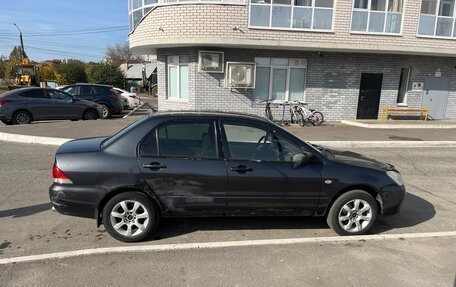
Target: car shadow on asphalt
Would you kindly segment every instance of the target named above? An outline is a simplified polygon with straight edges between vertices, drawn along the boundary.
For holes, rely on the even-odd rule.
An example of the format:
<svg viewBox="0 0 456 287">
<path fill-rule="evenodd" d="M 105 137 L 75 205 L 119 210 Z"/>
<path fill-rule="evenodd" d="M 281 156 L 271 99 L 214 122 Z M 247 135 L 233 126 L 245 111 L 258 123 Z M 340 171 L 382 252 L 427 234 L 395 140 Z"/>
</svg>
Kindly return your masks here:
<svg viewBox="0 0 456 287">
<path fill-rule="evenodd" d="M 149 240 L 157 240 L 175 237 L 199 231 L 216 231 L 229 230 L 242 232 L 244 230 L 273 230 L 314 229 L 317 236 L 317 231 L 326 230 L 330 230 L 324 217 L 295 217 L 281 216 L 279 217 L 226 217 L 204 218 L 164 218 L 160 220 L 159 225 L 157 229 Z M 394 229 L 412 227 L 425 222 L 433 218 L 436 213 L 434 206 L 426 200 L 410 193 L 407 193 L 403 204 L 400 213 L 395 215 L 390 216 L 380 217 L 369 234 L 379 234 Z"/>
<path fill-rule="evenodd" d="M 436 211 L 433 205 L 428 201 L 416 195 L 410 193 L 406 193 L 405 198 L 400 211 L 397 215 L 388 216 L 380 217 L 376 224 L 372 229 L 372 233 L 376 234 L 398 228 L 403 228 L 412 227 L 418 225 L 427 221 L 431 219 L 436 215 Z"/>
<path fill-rule="evenodd" d="M 52 207 L 51 203 L 43 203 L 41 204 L 40 204 L 28 206 L 6 210 L 0 210 L 0 218 L 10 217 L 17 218 L 33 215 L 45 211 L 50 210 Z"/>
<path fill-rule="evenodd" d="M 321 217 L 298 217 L 281 216 L 277 217 L 224 217 L 202 218 L 162 218 L 157 229 L 149 240 L 157 240 L 175 237 L 199 231 L 231 231 L 264 230 L 272 230 L 313 229 L 317 230 L 324 229 L 328 229 L 325 219 Z"/>
</svg>

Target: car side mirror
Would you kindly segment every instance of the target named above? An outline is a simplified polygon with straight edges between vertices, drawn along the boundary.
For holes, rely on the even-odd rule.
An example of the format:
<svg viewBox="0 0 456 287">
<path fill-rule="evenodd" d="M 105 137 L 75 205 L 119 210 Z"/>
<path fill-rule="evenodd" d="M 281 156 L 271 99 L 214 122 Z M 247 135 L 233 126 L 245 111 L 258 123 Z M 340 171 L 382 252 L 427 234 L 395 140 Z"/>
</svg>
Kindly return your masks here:
<svg viewBox="0 0 456 287">
<path fill-rule="evenodd" d="M 301 153 L 295 154 L 292 159 L 292 165 L 295 169 L 305 165 L 309 162 L 313 155 L 309 152 L 303 152 Z"/>
<path fill-rule="evenodd" d="M 72 100 L 72 102 L 76 102 L 80 101 L 80 99 L 76 97 L 73 97 Z"/>
</svg>

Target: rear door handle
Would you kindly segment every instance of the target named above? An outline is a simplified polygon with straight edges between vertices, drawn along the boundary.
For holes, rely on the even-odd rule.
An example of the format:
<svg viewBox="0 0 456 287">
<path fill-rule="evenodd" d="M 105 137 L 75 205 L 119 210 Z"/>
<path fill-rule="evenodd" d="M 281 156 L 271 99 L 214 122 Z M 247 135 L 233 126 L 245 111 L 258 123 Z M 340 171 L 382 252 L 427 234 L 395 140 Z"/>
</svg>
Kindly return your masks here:
<svg viewBox="0 0 456 287">
<path fill-rule="evenodd" d="M 235 167 L 231 167 L 231 171 L 235 171 L 239 173 L 241 173 L 252 172 L 253 170 L 254 169 L 244 166 L 239 166 Z"/>
<path fill-rule="evenodd" d="M 143 167 L 146 168 L 154 170 L 162 169 L 167 168 L 167 166 L 162 164 L 158 162 L 153 162 L 149 164 L 143 164 Z"/>
</svg>

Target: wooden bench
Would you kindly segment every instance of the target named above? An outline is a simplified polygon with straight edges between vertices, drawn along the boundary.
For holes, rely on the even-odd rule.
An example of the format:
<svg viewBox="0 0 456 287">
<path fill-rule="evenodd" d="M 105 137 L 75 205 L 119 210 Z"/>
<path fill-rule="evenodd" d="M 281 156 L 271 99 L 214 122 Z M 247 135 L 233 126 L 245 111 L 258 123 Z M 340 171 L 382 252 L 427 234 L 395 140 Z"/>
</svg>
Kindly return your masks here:
<svg viewBox="0 0 456 287">
<path fill-rule="evenodd" d="M 428 115 L 428 110 L 427 108 L 419 109 L 397 108 L 392 109 L 387 106 L 383 106 L 382 109 L 381 116 L 381 120 L 387 120 L 389 114 L 402 114 L 404 113 L 409 114 L 411 113 L 416 114 L 420 113 L 420 119 L 423 119 L 423 115 L 424 116 L 424 120 L 427 121 Z"/>
</svg>

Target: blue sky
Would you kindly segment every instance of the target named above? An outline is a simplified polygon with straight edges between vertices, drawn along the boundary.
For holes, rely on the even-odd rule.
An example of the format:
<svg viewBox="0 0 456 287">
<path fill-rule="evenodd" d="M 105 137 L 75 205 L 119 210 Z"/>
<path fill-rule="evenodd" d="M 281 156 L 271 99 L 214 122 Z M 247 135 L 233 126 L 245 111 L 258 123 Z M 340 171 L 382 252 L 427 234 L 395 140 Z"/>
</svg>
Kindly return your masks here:
<svg viewBox="0 0 456 287">
<path fill-rule="evenodd" d="M 13 26 L 14 22 L 20 27 L 24 35 L 24 42 L 26 51 L 30 59 L 34 61 L 40 61 L 48 59 L 55 59 L 74 58 L 86 61 L 102 61 L 106 47 L 117 43 L 124 44 L 128 38 L 128 5 L 126 0 L 0 0 L 0 55 L 8 56 L 14 46 L 19 44 L 18 30 Z M 105 28 L 110 28 L 115 31 L 87 34 L 86 32 L 97 32 Z M 81 33 L 74 36 L 75 32 Z"/>
</svg>

